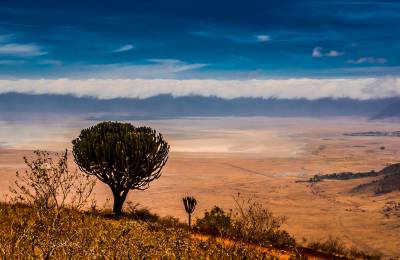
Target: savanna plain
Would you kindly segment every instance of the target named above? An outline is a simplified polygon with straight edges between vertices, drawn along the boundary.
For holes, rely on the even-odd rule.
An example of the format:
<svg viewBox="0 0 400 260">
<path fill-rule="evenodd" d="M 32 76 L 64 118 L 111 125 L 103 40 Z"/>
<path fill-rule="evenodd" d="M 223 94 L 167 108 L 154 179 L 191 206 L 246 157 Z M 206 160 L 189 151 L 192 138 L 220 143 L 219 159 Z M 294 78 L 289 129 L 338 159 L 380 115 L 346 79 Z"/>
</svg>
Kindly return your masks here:
<svg viewBox="0 0 400 260">
<path fill-rule="evenodd" d="M 232 117 L 214 118 L 181 118 L 161 120 L 129 121 L 134 125 L 147 125 L 162 133 L 171 146 L 169 158 L 160 178 L 150 184 L 150 188 L 144 191 L 131 191 L 126 199 L 162 216 L 171 215 L 185 221 L 186 215 L 181 199 L 185 196 L 193 196 L 199 201 L 193 218 L 200 217 L 216 204 L 228 211 L 234 206 L 234 198 L 239 192 L 241 197 L 252 198 L 261 203 L 276 215 L 288 217 L 283 227 L 299 241 L 317 241 L 331 237 L 338 237 L 348 246 L 354 246 L 362 250 L 381 252 L 385 258 L 400 257 L 400 217 L 385 214 L 384 209 L 388 202 L 400 200 L 400 192 L 396 191 L 380 195 L 369 192 L 354 193 L 350 191 L 356 186 L 371 181 L 376 177 L 347 180 L 328 180 L 312 184 L 306 181 L 314 175 L 338 172 L 355 172 L 378 171 L 390 164 L 400 162 L 400 136 L 350 136 L 345 133 L 373 131 L 399 131 L 400 122 L 371 121 L 363 118 L 351 118 L 347 117 L 318 119 L 302 118 Z M 9 185 L 15 180 L 15 172 L 25 170 L 23 156 L 31 156 L 34 149 L 43 149 L 51 151 L 61 151 L 66 148 L 71 149 L 71 141 L 78 136 L 81 129 L 96 124 L 96 121 L 63 115 L 49 115 L 46 120 L 34 117 L 19 119 L 0 119 L 0 190 L 1 200 L 6 200 L 9 195 Z M 100 207 L 108 208 L 112 207 L 112 194 L 102 182 L 97 182 L 92 197 Z M 71 166 L 76 167 L 71 160 Z"/>
</svg>

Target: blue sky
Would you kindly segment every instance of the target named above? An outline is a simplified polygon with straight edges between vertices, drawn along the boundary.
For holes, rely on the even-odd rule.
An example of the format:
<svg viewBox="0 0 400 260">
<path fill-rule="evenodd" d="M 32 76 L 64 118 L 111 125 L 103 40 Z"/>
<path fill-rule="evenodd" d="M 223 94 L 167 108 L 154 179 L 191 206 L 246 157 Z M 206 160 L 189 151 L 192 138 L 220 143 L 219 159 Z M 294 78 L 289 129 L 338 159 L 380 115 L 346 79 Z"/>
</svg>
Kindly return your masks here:
<svg viewBox="0 0 400 260">
<path fill-rule="evenodd" d="M 80 1 L 34 1 L 2 0 L 0 7 L 0 93 L 59 94 L 109 99 L 121 97 L 145 98 L 162 94 L 177 96 L 199 95 L 226 98 L 250 97 L 273 98 L 299 98 L 316 99 L 325 97 L 362 99 L 381 98 L 400 96 L 400 1 L 335 0 L 311 1 L 298 0 L 262 1 L 208 1 L 173 0 L 111 1 L 90 0 Z"/>
<path fill-rule="evenodd" d="M 51 79 L 58 78 L 112 78 L 237 79 L 257 79 L 307 77 L 315 78 L 356 77 L 370 77 L 398 75 L 400 70 L 400 1 L 214 1 L 98 1 L 2 1 L 0 8 L 0 79 L 41 78 Z"/>
</svg>

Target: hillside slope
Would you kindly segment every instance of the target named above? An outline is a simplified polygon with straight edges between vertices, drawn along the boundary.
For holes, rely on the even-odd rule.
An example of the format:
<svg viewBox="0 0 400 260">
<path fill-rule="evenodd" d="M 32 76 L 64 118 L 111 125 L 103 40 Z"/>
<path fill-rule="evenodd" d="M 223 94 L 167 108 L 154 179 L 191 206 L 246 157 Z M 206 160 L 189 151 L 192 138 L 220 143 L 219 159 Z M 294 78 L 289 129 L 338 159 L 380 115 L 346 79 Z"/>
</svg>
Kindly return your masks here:
<svg viewBox="0 0 400 260">
<path fill-rule="evenodd" d="M 352 190 L 355 192 L 372 192 L 376 194 L 383 194 L 395 191 L 400 191 L 400 163 L 396 163 L 398 164 L 393 164 L 386 167 L 377 173 L 377 179 L 367 183 L 359 185 Z"/>
</svg>

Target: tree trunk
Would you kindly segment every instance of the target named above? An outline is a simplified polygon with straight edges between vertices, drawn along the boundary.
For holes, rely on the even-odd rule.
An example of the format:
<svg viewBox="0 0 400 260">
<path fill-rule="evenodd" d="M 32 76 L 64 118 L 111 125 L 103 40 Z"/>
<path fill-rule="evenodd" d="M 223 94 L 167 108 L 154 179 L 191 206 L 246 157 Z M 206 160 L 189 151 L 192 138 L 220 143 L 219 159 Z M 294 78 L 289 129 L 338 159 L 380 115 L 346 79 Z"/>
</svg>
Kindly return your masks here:
<svg viewBox="0 0 400 260">
<path fill-rule="evenodd" d="M 127 196 L 129 190 L 124 190 L 126 191 L 113 191 L 114 202 L 113 207 L 113 212 L 117 215 L 121 215 L 122 213 L 122 208 L 125 200 Z"/>
<path fill-rule="evenodd" d="M 189 229 L 191 229 L 191 213 L 188 213 L 189 217 L 188 215 L 189 221 L 188 220 L 189 225 Z"/>
</svg>

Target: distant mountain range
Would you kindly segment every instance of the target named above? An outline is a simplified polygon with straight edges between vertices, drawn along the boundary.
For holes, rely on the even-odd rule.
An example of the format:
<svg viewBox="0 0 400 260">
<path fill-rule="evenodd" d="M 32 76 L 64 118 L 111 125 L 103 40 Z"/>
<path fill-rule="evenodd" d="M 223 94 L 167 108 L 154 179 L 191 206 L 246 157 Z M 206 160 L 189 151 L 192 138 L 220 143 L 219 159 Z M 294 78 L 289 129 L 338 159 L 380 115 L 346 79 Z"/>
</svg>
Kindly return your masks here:
<svg viewBox="0 0 400 260">
<path fill-rule="evenodd" d="M 400 101 L 396 101 L 389 105 L 378 113 L 376 115 L 372 116 L 372 119 L 376 119 L 395 118 L 400 118 Z"/>
<path fill-rule="evenodd" d="M 378 119 L 395 116 L 400 118 L 400 98 L 374 99 L 369 100 L 337 99 L 326 98 L 314 100 L 300 99 L 272 99 L 250 98 L 223 99 L 215 97 L 190 96 L 182 97 L 175 97 L 168 95 L 162 95 L 144 99 L 112 99 L 104 100 L 86 97 L 78 97 L 62 95 L 34 95 L 10 93 L 0 95 L 0 116 L 10 113 L 18 114 L 45 113 L 81 114 L 100 113 L 99 120 L 124 120 L 139 118 L 165 118 L 187 116 L 266 116 L 289 117 L 357 116 L 369 117 Z"/>
</svg>

